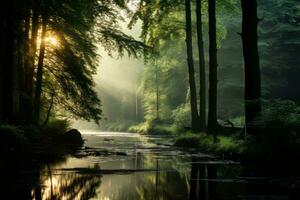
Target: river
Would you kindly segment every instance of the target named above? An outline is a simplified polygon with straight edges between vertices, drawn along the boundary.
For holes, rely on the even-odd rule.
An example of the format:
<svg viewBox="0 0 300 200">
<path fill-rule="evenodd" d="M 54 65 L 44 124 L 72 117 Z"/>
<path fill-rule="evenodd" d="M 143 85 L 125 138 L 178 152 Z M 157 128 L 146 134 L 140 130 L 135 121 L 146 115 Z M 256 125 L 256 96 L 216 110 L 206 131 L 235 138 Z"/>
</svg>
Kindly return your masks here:
<svg viewBox="0 0 300 200">
<path fill-rule="evenodd" d="M 20 170 L 6 180 L 4 188 L 10 195 L 11 199 L 62 200 L 66 199 L 129 200 L 141 199 L 158 200 L 214 199 L 231 200 L 236 199 L 253 200 L 259 199 L 281 200 L 298 199 L 299 189 L 299 179 L 295 177 L 273 177 L 254 174 L 246 167 L 236 162 L 218 159 L 214 156 L 191 150 L 187 151 L 172 146 L 172 138 L 165 136 L 147 136 L 130 133 L 94 132 L 83 131 L 83 136 L 85 143 L 83 147 L 72 154 L 66 156 L 58 161 L 50 162 L 37 170 L 25 169 Z"/>
</svg>

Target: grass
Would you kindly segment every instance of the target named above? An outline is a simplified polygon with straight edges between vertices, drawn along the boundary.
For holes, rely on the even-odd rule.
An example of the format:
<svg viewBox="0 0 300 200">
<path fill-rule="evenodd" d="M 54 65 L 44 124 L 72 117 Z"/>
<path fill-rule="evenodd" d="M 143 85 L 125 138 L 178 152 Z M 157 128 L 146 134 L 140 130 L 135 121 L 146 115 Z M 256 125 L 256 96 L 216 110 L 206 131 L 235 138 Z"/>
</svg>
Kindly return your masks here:
<svg viewBox="0 0 300 200">
<path fill-rule="evenodd" d="M 129 120 L 125 120 L 123 121 L 107 122 L 103 122 L 101 125 L 101 130 L 110 131 L 123 132 L 127 132 L 129 128 L 130 127 L 134 126 L 136 123 L 136 122 Z"/>
<path fill-rule="evenodd" d="M 143 123 L 129 127 L 128 130 L 130 132 L 140 133 L 145 134 L 157 135 L 161 135 L 176 134 L 177 132 L 176 127 L 173 125 L 160 123 L 158 122 L 145 122 Z"/>
<path fill-rule="evenodd" d="M 237 138 L 230 136 L 218 136 L 216 141 L 215 142 L 213 136 L 209 136 L 203 133 L 185 133 L 187 134 L 182 134 L 176 138 L 175 145 L 176 146 L 184 147 L 189 148 L 196 148 L 202 151 L 207 152 L 219 153 L 238 154 L 242 154 L 244 151 L 244 142 L 241 140 Z"/>
</svg>

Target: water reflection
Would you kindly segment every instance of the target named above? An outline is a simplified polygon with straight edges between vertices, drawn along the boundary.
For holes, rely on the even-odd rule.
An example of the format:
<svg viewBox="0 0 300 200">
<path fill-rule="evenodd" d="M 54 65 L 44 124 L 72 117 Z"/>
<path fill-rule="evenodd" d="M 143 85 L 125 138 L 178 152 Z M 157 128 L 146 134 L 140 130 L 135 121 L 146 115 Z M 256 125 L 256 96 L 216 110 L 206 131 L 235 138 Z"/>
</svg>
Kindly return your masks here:
<svg viewBox="0 0 300 200">
<path fill-rule="evenodd" d="M 107 134 L 103 137 L 93 135 L 85 136 L 86 148 L 75 154 L 66 157 L 65 159 L 46 164 L 35 161 L 19 164 L 17 158 L 14 162 L 4 163 L 0 162 L 0 168 L 2 172 L 0 194 L 8 194 L 9 198 L 0 197 L 0 199 L 25 200 L 74 200 L 78 199 L 107 200 L 214 200 L 250 199 L 257 200 L 263 199 L 294 200 L 299 199 L 299 179 L 292 177 L 285 177 L 277 179 L 266 177 L 260 177 L 248 172 L 253 170 L 244 166 L 217 160 L 198 153 L 183 153 L 172 147 L 163 144 L 159 138 L 151 138 L 150 143 L 147 137 L 111 137 L 107 139 Z"/>
<path fill-rule="evenodd" d="M 198 159 L 194 158 L 192 158 L 191 172 L 190 183 L 190 190 L 189 199 L 192 200 L 198 199 L 205 200 L 212 200 L 216 199 L 216 182 L 214 181 L 217 177 L 217 165 L 215 165 L 201 164 L 197 163 Z"/>
<path fill-rule="evenodd" d="M 32 199 L 39 200 L 58 200 L 62 199 L 71 200 L 78 200 L 76 199 L 86 200 L 91 199 L 97 197 L 97 193 L 98 193 L 97 189 L 101 186 L 101 175 L 89 174 L 69 173 L 57 174 L 55 173 L 53 174 L 48 164 L 48 174 L 41 176 L 40 181 L 42 184 L 43 190 L 40 186 L 34 189 L 34 198 Z M 98 164 L 92 168 L 95 169 L 99 169 Z"/>
</svg>

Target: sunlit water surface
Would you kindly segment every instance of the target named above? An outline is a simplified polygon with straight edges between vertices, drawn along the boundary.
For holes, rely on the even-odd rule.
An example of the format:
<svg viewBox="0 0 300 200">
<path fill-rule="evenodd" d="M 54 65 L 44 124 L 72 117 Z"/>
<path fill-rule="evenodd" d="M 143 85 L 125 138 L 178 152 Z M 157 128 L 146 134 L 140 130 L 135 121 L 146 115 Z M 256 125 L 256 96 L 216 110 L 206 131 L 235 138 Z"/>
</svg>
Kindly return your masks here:
<svg viewBox="0 0 300 200">
<path fill-rule="evenodd" d="M 85 131 L 83 135 L 85 142 L 84 147 L 80 149 L 74 154 L 70 155 L 58 162 L 50 163 L 46 166 L 42 166 L 38 174 L 36 184 L 31 186 L 30 190 L 23 193 L 29 195 L 23 199 L 49 200 L 66 199 L 128 200 L 151 199 L 155 200 L 216 199 L 230 200 L 235 199 L 243 199 L 247 200 L 258 199 L 297 199 L 299 180 L 293 178 L 277 179 L 266 177 L 251 176 L 239 163 L 217 159 L 209 155 L 191 151 L 186 151 L 173 147 L 171 137 L 149 136 L 141 136 L 137 134 L 127 133 L 97 132 Z"/>
</svg>

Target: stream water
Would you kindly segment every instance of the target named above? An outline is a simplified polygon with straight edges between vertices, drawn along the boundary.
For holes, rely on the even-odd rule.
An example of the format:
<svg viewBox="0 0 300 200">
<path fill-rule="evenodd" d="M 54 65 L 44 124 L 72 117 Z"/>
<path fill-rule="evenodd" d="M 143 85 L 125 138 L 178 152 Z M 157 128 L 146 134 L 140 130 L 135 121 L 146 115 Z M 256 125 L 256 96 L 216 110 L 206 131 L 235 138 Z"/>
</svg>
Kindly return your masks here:
<svg viewBox="0 0 300 200">
<path fill-rule="evenodd" d="M 213 156 L 196 152 L 183 150 L 173 147 L 171 138 L 160 136 L 141 136 L 137 134 L 125 133 L 95 132 L 84 132 L 85 145 L 75 153 L 67 156 L 58 161 L 42 166 L 37 170 L 29 169 L 18 170 L 18 173 L 9 176 L 9 180 L 2 179 L 5 185 L 1 189 L 10 194 L 10 198 L 0 198 L 1 199 L 12 199 L 61 200 L 86 199 L 109 200 L 135 200 L 144 199 L 155 200 L 218 199 L 230 200 L 234 199 L 255 200 L 280 200 L 299 199 L 299 178 L 292 176 L 284 176 L 274 177 L 253 173 L 250 169 L 236 162 L 218 159 Z M 11 172 L 3 172 L 4 175 Z"/>
</svg>

